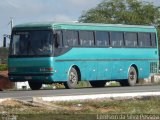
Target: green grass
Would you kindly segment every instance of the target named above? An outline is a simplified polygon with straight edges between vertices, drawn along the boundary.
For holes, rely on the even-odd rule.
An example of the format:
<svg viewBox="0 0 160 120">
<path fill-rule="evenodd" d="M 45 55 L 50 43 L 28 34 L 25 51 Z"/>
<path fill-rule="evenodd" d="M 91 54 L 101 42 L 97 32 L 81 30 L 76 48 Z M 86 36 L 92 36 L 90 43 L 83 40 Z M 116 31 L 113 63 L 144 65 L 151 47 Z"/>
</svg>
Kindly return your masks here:
<svg viewBox="0 0 160 120">
<path fill-rule="evenodd" d="M 108 101 L 104 100 L 100 101 L 96 101 L 78 102 L 79 101 L 73 102 L 63 102 L 57 103 L 57 104 L 69 107 L 70 108 L 79 104 L 83 107 L 85 107 L 79 112 L 83 113 L 87 113 L 85 112 L 92 113 L 99 113 L 116 114 L 160 114 L 160 98 L 143 98 L 145 99 L 137 100 L 128 100 L 112 101 Z"/>
<path fill-rule="evenodd" d="M 91 87 L 90 83 L 88 82 L 90 81 L 80 81 L 78 84 L 77 88 L 80 88 Z"/>
<path fill-rule="evenodd" d="M 9 67 L 5 64 L 0 64 L 0 71 L 5 71 L 9 68 L 6 67 Z"/>
<path fill-rule="evenodd" d="M 97 114 L 100 115 L 100 114 L 107 115 L 113 115 L 117 114 L 121 115 L 146 115 L 150 114 L 155 115 L 159 115 L 159 119 L 160 117 L 160 98 L 145 98 L 141 99 L 125 100 L 114 101 L 110 100 L 110 101 L 103 99 L 105 100 L 99 100 L 83 101 L 63 102 L 58 102 L 48 103 L 53 106 L 55 105 L 65 109 L 58 109 L 52 110 L 54 109 L 48 109 L 47 106 L 38 107 L 32 106 L 28 106 L 21 103 L 13 102 L 8 102 L 0 105 L 0 113 L 8 112 L 7 113 L 7 114 L 11 114 L 17 116 L 18 116 L 18 120 L 26 120 L 26 118 L 30 120 L 45 120 L 43 119 L 52 120 L 52 119 L 59 120 L 69 120 L 67 119 L 74 120 L 88 120 L 93 119 L 91 120 L 97 119 Z M 5 104 L 5 108 L 4 105 L 4 104 Z"/>
</svg>

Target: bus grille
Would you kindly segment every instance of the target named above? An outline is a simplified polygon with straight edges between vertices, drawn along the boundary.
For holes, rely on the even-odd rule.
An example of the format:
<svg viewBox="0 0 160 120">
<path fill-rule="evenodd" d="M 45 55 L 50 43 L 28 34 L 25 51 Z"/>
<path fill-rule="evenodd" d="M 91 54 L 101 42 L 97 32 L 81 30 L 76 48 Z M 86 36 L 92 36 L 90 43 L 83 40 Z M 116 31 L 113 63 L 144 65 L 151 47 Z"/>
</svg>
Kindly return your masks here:
<svg viewBox="0 0 160 120">
<path fill-rule="evenodd" d="M 158 73 L 158 66 L 157 62 L 151 62 L 150 65 L 150 73 Z"/>
</svg>

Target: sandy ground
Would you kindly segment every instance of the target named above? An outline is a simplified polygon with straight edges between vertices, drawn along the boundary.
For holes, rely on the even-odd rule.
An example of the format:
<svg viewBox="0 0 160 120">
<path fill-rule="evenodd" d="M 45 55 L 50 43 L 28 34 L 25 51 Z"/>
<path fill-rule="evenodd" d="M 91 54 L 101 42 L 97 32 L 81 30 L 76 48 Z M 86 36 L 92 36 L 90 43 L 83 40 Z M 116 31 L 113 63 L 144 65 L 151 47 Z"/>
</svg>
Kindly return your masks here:
<svg viewBox="0 0 160 120">
<path fill-rule="evenodd" d="M 15 88 L 14 87 L 14 83 L 10 82 L 8 79 L 8 71 L 0 71 L 0 90 L 11 89 Z"/>
</svg>

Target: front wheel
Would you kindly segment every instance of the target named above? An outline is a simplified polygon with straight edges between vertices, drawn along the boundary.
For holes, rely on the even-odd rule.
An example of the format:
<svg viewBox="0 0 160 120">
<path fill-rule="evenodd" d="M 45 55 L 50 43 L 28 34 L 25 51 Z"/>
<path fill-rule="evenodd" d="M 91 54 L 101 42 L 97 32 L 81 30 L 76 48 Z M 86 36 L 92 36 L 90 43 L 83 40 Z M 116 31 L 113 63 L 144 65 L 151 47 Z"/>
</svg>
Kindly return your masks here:
<svg viewBox="0 0 160 120">
<path fill-rule="evenodd" d="M 71 70 L 70 70 L 67 82 L 64 83 L 65 88 L 70 89 L 75 89 L 77 87 L 78 81 L 78 74 L 75 68 L 71 68 Z"/>
<path fill-rule="evenodd" d="M 31 89 L 34 90 L 40 90 L 41 86 L 42 88 L 42 83 L 36 82 L 28 82 Z"/>
</svg>

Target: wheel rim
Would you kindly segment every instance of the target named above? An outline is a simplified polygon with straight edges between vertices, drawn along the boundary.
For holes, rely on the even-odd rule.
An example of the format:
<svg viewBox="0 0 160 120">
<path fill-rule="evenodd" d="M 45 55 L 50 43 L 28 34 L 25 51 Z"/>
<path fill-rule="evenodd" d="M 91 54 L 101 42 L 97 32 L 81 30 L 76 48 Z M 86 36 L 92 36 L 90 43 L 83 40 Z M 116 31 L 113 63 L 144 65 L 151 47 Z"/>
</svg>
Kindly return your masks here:
<svg viewBox="0 0 160 120">
<path fill-rule="evenodd" d="M 130 72 L 130 80 L 133 80 L 131 81 L 135 80 L 135 76 L 136 77 L 134 72 Z"/>
<path fill-rule="evenodd" d="M 73 72 L 71 72 L 70 75 L 69 79 L 72 84 L 73 84 L 77 83 L 77 75 Z"/>
<path fill-rule="evenodd" d="M 129 79 L 132 81 L 135 81 L 137 79 L 137 75 L 135 70 L 133 69 L 132 68 L 129 75 Z"/>
</svg>

